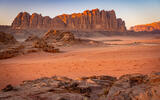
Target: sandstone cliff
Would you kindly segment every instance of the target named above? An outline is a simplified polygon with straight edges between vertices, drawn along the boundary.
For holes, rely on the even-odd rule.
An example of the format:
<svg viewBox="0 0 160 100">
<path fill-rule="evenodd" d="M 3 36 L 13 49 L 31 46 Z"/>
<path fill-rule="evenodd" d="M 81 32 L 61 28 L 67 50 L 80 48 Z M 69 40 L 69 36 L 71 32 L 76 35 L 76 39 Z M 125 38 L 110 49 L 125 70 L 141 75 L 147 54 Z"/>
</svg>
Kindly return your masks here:
<svg viewBox="0 0 160 100">
<path fill-rule="evenodd" d="M 75 13 L 68 15 L 70 14 L 65 14 L 57 16 L 53 18 L 51 18 L 47 16 L 44 17 L 39 14 L 33 13 L 31 16 L 29 13 L 25 12 L 20 12 L 14 20 L 12 24 L 12 28 L 17 29 L 29 29 L 27 28 L 34 29 L 53 29 L 78 30 L 94 30 L 99 31 L 97 30 L 106 31 L 116 31 L 121 32 L 126 31 L 125 23 L 122 19 L 118 18 L 117 20 L 115 12 L 114 10 L 108 11 L 101 10 L 101 11 L 98 9 L 94 9 L 92 10 L 87 10 L 82 13 Z"/>
<path fill-rule="evenodd" d="M 155 22 L 150 24 L 138 25 L 132 27 L 129 29 L 136 32 L 143 31 L 149 31 L 147 32 L 154 31 L 160 31 L 160 20 L 159 22 Z"/>
</svg>

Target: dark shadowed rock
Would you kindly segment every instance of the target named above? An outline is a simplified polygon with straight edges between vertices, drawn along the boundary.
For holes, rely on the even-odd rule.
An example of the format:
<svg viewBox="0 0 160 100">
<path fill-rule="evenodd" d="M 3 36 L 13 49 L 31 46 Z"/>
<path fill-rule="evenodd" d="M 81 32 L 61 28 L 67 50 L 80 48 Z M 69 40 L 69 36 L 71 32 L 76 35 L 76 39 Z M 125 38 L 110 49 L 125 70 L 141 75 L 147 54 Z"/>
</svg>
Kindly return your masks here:
<svg viewBox="0 0 160 100">
<path fill-rule="evenodd" d="M 37 36 L 33 35 L 29 36 L 25 41 L 26 42 L 31 42 L 36 41 L 41 39 Z"/>
<path fill-rule="evenodd" d="M 153 77 L 145 75 L 139 74 L 133 74 L 129 75 L 125 75 L 119 78 L 119 80 L 114 83 L 110 89 L 107 96 L 107 100 L 159 100 L 160 98 L 160 85 L 159 81 L 153 82 L 152 80 L 152 82 L 150 81 L 154 78 Z M 156 77 L 156 81 L 159 77 L 159 75 L 155 75 L 154 77 Z M 151 82 L 152 84 L 149 83 Z"/>
<path fill-rule="evenodd" d="M 43 39 L 47 41 L 50 41 L 55 42 L 53 41 L 57 42 L 61 41 L 62 42 L 70 42 L 75 40 L 75 38 L 73 34 L 74 33 L 69 32 L 65 32 L 58 30 L 49 30 L 48 32 L 44 34 Z"/>
<path fill-rule="evenodd" d="M 46 41 L 42 39 L 37 39 L 39 40 L 35 40 L 32 45 L 34 46 L 32 47 L 39 48 L 43 48 L 47 46 L 47 42 Z"/>
<path fill-rule="evenodd" d="M 5 44 L 3 45 L 10 44 L 15 44 L 17 42 L 13 35 L 2 32 L 0 32 L 0 44 Z"/>
<path fill-rule="evenodd" d="M 4 92 L 6 92 L 14 90 L 14 87 L 10 84 L 8 85 L 3 89 L 1 90 Z"/>
<path fill-rule="evenodd" d="M 58 48 L 55 48 L 55 47 L 51 45 L 48 45 L 44 47 L 43 50 L 43 51 L 47 52 L 56 53 L 60 52 Z"/>
<path fill-rule="evenodd" d="M 0 59 L 4 59 L 14 57 L 18 55 L 23 51 L 21 50 L 25 47 L 23 45 L 19 44 L 15 45 L 9 45 L 9 46 L 4 48 L 0 50 Z"/>
<path fill-rule="evenodd" d="M 0 100 L 159 100 L 160 98 L 160 74 L 158 73 L 153 73 L 148 75 L 136 74 L 132 74 L 124 75 L 117 79 L 115 77 L 107 76 L 95 76 L 83 78 L 81 78 L 78 80 L 68 79 L 70 78 L 64 77 L 54 76 L 50 78 L 45 77 L 38 79 L 25 81 L 21 84 L 19 86 L 13 87 L 9 84 L 4 90 L 0 91 Z M 103 85 L 107 83 L 111 85 Z M 15 91 L 11 91 L 15 89 L 17 90 Z M 9 91 L 11 92 L 6 92 Z"/>
<path fill-rule="evenodd" d="M 54 47 L 54 45 L 52 44 L 47 43 L 47 41 L 45 41 L 45 40 L 34 35 L 31 35 L 23 42 L 22 43 L 17 41 L 16 40 L 11 34 L 7 34 L 3 32 L 0 32 L 0 59 L 5 59 L 13 57 L 20 55 L 21 55 L 34 52 L 43 51 L 52 53 L 56 53 L 59 52 L 59 49 Z M 67 36 L 63 35 L 65 37 L 63 41 L 67 40 Z"/>
<path fill-rule="evenodd" d="M 42 49 L 43 51 L 48 52 L 55 53 L 59 52 L 59 49 L 54 47 L 53 45 L 49 45 L 44 39 L 39 39 L 35 40 L 32 44 L 33 47 Z"/>
</svg>

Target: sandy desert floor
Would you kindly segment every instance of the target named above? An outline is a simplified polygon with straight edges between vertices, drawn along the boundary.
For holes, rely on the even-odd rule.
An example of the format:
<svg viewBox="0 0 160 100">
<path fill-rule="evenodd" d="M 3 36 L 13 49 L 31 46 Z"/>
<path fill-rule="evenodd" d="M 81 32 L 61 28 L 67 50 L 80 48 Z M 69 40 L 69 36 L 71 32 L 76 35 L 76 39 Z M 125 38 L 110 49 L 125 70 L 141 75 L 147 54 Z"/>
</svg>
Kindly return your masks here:
<svg viewBox="0 0 160 100">
<path fill-rule="evenodd" d="M 2 60 L 0 60 L 0 88 L 3 88 L 5 85 L 10 84 L 16 85 L 23 81 L 24 80 L 30 80 L 42 77 L 50 77 L 55 75 L 60 76 L 66 76 L 71 78 L 75 78 L 84 76 L 101 75 L 108 75 L 117 76 L 117 77 L 124 74 L 135 73 L 140 73 L 145 74 L 153 72 L 160 72 L 160 38 L 150 37 L 141 38 L 143 37 L 136 38 L 134 37 L 110 37 L 106 38 L 92 38 L 92 39 L 105 42 L 111 44 L 105 47 L 83 47 L 77 46 L 61 48 L 62 53 L 51 54 L 49 53 L 41 52 L 18 56 L 13 58 Z M 141 44 L 136 44 L 139 43 Z"/>
</svg>

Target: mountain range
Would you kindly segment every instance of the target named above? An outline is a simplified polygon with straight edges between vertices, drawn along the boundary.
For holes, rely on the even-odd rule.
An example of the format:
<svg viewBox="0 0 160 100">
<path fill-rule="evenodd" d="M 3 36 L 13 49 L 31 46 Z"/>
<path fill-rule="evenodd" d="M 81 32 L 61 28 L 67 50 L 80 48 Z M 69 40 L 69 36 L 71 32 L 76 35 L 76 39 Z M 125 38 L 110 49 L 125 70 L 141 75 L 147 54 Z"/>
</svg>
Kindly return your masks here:
<svg viewBox="0 0 160 100">
<path fill-rule="evenodd" d="M 65 14 L 59 15 L 53 18 L 51 18 L 48 16 L 44 16 L 44 17 L 40 14 L 34 13 L 30 15 L 29 13 L 25 12 L 20 12 L 16 17 L 13 22 L 11 26 L 14 29 L 52 29 L 71 30 L 75 30 L 92 31 L 90 30 L 97 31 L 111 31 L 122 32 L 126 31 L 126 29 L 125 22 L 120 18 L 116 18 L 116 15 L 114 10 L 108 11 L 96 9 L 92 9 L 94 10 L 86 10 L 82 13 Z"/>
<path fill-rule="evenodd" d="M 141 31 L 145 31 L 149 32 L 154 31 L 160 31 L 160 21 L 156 22 L 150 23 L 149 24 L 137 25 L 130 28 L 131 31 L 140 32 Z"/>
</svg>

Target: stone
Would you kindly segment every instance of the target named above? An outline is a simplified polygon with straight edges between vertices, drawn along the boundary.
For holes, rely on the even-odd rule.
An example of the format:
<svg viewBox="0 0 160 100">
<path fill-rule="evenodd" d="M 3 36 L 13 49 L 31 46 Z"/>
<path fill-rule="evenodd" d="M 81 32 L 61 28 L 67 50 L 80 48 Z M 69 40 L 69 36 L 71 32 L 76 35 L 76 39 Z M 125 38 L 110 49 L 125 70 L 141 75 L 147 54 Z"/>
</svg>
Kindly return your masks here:
<svg viewBox="0 0 160 100">
<path fill-rule="evenodd" d="M 35 40 L 32 44 L 33 47 L 41 49 L 46 52 L 54 53 L 58 53 L 59 51 L 59 49 L 54 47 L 53 45 L 49 45 L 44 39 L 37 39 L 39 40 Z"/>
<path fill-rule="evenodd" d="M 21 84 L 18 86 L 14 86 L 8 85 L 4 90 L 0 91 L 0 100 L 30 100 L 159 100 L 160 98 L 160 74 L 158 71 L 157 73 L 153 73 L 148 75 L 138 74 L 130 74 L 124 75 L 122 76 L 118 79 L 114 77 L 105 75 L 99 76 L 84 77 L 79 79 L 80 80 L 75 80 L 65 77 L 54 76 L 50 78 L 46 77 L 40 78 L 35 80 L 31 80 L 25 81 Z M 105 83 L 109 83 L 111 85 L 104 85 Z M 94 82 L 89 82 L 92 80 Z M 15 90 L 17 91 L 12 91 Z"/>
<path fill-rule="evenodd" d="M 32 46 L 36 48 L 45 48 L 47 46 L 47 42 L 45 40 L 41 39 L 39 40 L 37 40 L 33 42 Z"/>
<path fill-rule="evenodd" d="M 5 45 L 8 44 L 13 44 L 17 43 L 17 42 L 13 35 L 2 32 L 0 32 L 0 44 L 4 45 L 3 44 Z"/>
<path fill-rule="evenodd" d="M 57 94 L 48 93 L 40 95 L 40 98 L 43 100 L 88 100 L 86 99 L 85 98 L 85 97 L 79 94 L 75 93 L 62 93 L 58 94 L 57 92 Z"/>
<path fill-rule="evenodd" d="M 20 29 L 29 28 L 30 26 L 30 14 L 26 12 L 20 12 L 14 20 L 12 24 L 12 26 L 16 29 Z"/>
<path fill-rule="evenodd" d="M 132 74 L 128 75 L 124 75 L 119 78 L 118 81 L 115 82 L 110 89 L 107 96 L 106 100 L 156 100 L 160 99 L 160 93 L 159 95 L 160 91 L 160 86 L 159 81 L 156 81 L 152 83 L 151 81 L 153 77 L 152 78 L 147 75 L 137 74 Z M 160 75 L 155 76 L 157 77 Z M 150 84 L 151 83 L 153 84 Z"/>
<path fill-rule="evenodd" d="M 47 52 L 56 53 L 60 52 L 58 48 L 54 48 L 54 46 L 49 45 L 44 47 L 43 46 L 43 51 Z"/>
<path fill-rule="evenodd" d="M 0 59 L 4 59 L 13 57 L 19 55 L 21 51 L 24 47 L 23 45 L 14 45 L 7 47 L 0 50 Z"/>
<path fill-rule="evenodd" d="M 10 84 L 8 85 L 3 89 L 1 90 L 4 92 L 6 92 L 14 90 L 14 87 Z"/>
<path fill-rule="evenodd" d="M 19 52 L 13 49 L 6 49 L 4 50 L 0 50 L 0 59 L 4 59 L 13 57 L 17 55 L 16 53 Z"/>
<path fill-rule="evenodd" d="M 33 35 L 29 36 L 25 41 L 26 42 L 31 42 L 36 41 L 41 39 L 37 36 Z"/>
<path fill-rule="evenodd" d="M 47 16 L 44 17 L 40 14 L 34 13 L 31 15 L 26 12 L 20 12 L 14 20 L 12 24 L 12 28 L 15 29 L 29 29 L 27 28 L 34 29 L 48 29 L 67 30 L 73 30 L 78 31 L 76 30 L 91 31 L 108 31 L 125 32 L 126 30 L 125 23 L 122 19 L 118 18 L 116 18 L 115 10 L 107 11 L 96 9 L 92 9 L 94 10 L 85 10 L 85 11 L 81 13 L 65 14 L 59 15 L 53 18 L 51 18 Z"/>
<path fill-rule="evenodd" d="M 62 42 L 71 42 L 75 40 L 75 38 L 73 34 L 74 33 L 69 32 L 65 32 L 58 30 L 50 30 L 44 34 L 43 39 L 47 41 L 50 41 L 55 42 L 53 41 L 57 42 L 61 41 Z"/>
<path fill-rule="evenodd" d="M 139 32 L 144 31 L 148 32 L 155 31 L 160 31 L 160 21 L 156 22 L 154 22 L 149 24 L 137 25 L 131 27 L 130 30 L 132 31 Z"/>
</svg>

